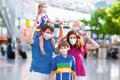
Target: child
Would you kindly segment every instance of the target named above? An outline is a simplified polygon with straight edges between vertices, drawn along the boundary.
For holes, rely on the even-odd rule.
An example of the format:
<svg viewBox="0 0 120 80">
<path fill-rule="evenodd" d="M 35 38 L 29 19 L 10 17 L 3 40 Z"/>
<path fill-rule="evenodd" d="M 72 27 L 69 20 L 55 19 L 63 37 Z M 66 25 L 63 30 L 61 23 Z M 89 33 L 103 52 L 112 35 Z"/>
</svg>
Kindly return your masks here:
<svg viewBox="0 0 120 80">
<path fill-rule="evenodd" d="M 79 35 L 84 35 L 85 34 L 81 29 L 80 22 L 78 21 L 74 21 L 72 24 L 72 26 L 70 30 L 74 30 L 78 32 Z M 67 36 L 65 36 L 61 39 L 66 39 Z M 64 34 L 62 33 L 61 33 L 62 35 Z"/>
<path fill-rule="evenodd" d="M 58 50 L 59 50 L 61 54 L 57 56 L 53 59 L 52 69 L 51 76 L 51 80 L 72 80 L 76 80 L 75 65 L 75 64 L 74 60 L 72 56 L 68 55 L 68 51 L 70 47 L 67 41 L 61 41 L 58 45 Z M 54 75 L 56 74 L 56 79 L 55 79 Z M 73 73 L 73 79 L 72 77 L 71 73 L 72 75 Z"/>
<path fill-rule="evenodd" d="M 72 27 L 75 31 L 76 30 L 81 36 L 84 32 L 81 30 L 80 22 L 78 21 L 74 21 Z"/>
<path fill-rule="evenodd" d="M 40 45 L 40 49 L 42 53 L 42 55 L 46 55 L 46 54 L 43 48 L 43 44 L 44 40 L 42 34 L 41 29 L 45 23 L 49 22 L 55 24 L 55 23 L 58 24 L 56 22 L 52 22 L 48 17 L 46 13 L 47 11 L 47 4 L 45 3 L 41 3 L 43 4 L 39 4 L 38 9 L 37 21 L 37 25 L 38 24 L 36 29 L 34 33 L 35 36 L 39 37 L 40 42 L 39 47 Z M 55 49 L 55 43 L 52 37 L 51 40 L 50 38 L 53 48 Z M 56 53 L 56 50 L 54 50 L 55 51 Z"/>
<path fill-rule="evenodd" d="M 7 47 L 5 42 L 3 42 L 1 46 L 1 48 L 2 60 L 5 60 L 6 58 L 6 49 Z"/>
</svg>

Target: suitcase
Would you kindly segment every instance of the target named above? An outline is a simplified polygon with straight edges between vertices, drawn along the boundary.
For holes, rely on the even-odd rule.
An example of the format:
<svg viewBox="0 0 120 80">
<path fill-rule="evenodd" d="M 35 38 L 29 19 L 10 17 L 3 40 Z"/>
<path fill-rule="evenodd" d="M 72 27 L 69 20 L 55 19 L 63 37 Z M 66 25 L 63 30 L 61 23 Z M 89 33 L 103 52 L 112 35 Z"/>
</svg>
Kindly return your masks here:
<svg viewBox="0 0 120 80">
<path fill-rule="evenodd" d="M 21 52 L 21 55 L 23 59 L 27 59 L 27 57 L 26 52 Z"/>
<path fill-rule="evenodd" d="M 7 55 L 8 59 L 15 59 L 15 52 L 12 51 L 12 53 Z"/>
</svg>

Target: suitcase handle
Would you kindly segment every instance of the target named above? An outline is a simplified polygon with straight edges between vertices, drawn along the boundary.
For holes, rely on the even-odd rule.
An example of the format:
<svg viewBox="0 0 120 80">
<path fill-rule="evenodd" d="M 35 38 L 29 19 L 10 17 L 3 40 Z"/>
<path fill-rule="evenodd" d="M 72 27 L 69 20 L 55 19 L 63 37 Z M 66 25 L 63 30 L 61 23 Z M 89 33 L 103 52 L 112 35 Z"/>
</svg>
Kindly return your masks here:
<svg viewBox="0 0 120 80">
<path fill-rule="evenodd" d="M 69 74 L 73 74 L 73 71 L 70 69 L 63 70 L 59 69 L 58 69 L 54 72 L 56 73 L 60 73 L 61 74 L 65 72 L 68 72 Z"/>
<path fill-rule="evenodd" d="M 62 80 L 62 73 L 67 72 L 69 73 L 69 80 L 70 80 L 70 76 L 74 73 L 73 72 L 72 70 L 66 71 L 61 71 L 57 69 L 55 72 L 56 73 L 60 73 L 60 80 Z"/>
</svg>

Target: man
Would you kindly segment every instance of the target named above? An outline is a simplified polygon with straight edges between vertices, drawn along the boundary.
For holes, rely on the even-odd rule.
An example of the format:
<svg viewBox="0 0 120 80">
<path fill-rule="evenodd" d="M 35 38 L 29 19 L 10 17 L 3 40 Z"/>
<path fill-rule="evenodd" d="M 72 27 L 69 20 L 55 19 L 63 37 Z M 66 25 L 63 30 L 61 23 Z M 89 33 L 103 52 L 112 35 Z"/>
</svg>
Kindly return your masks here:
<svg viewBox="0 0 120 80">
<path fill-rule="evenodd" d="M 32 49 L 32 60 L 30 70 L 32 73 L 32 80 L 42 80 L 42 79 L 46 80 L 50 80 L 50 75 L 52 63 L 52 59 L 53 53 L 54 50 L 50 40 L 52 37 L 52 35 L 54 31 L 54 29 L 51 24 L 47 23 L 43 26 L 42 30 L 42 34 L 44 39 L 44 46 L 43 46 L 46 53 L 46 55 L 42 55 L 41 51 L 39 47 L 39 42 L 40 42 L 38 38 L 39 37 L 34 36 L 32 39 L 32 35 L 34 31 L 34 27 L 36 27 L 36 22 L 30 29 L 28 35 L 26 37 L 26 42 L 31 45 Z M 63 28 L 61 26 L 60 29 L 62 31 L 61 29 Z"/>
</svg>

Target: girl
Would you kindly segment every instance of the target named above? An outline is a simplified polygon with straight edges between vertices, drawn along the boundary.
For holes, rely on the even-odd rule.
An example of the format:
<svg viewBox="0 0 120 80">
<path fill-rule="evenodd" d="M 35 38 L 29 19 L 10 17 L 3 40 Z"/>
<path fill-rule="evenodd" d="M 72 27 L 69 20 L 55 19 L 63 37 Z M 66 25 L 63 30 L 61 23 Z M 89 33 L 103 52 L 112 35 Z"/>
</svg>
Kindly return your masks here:
<svg viewBox="0 0 120 80">
<path fill-rule="evenodd" d="M 39 37 L 40 42 L 39 47 L 40 45 L 40 49 L 42 53 L 42 55 L 46 55 L 46 51 L 45 53 L 43 46 L 45 46 L 43 44 L 44 40 L 42 34 L 41 29 L 45 23 L 50 22 L 48 23 L 57 24 L 61 24 L 61 22 L 56 23 L 58 22 L 54 22 L 49 19 L 47 13 L 46 15 L 47 9 L 47 5 L 44 1 L 42 4 L 39 4 L 38 9 L 37 22 L 37 27 L 34 33 L 35 36 Z M 54 52 L 56 52 L 55 47 L 55 43 L 52 36 L 48 34 L 44 34 L 47 36 L 52 38 L 50 39 L 53 47 L 54 48 Z"/>
</svg>

